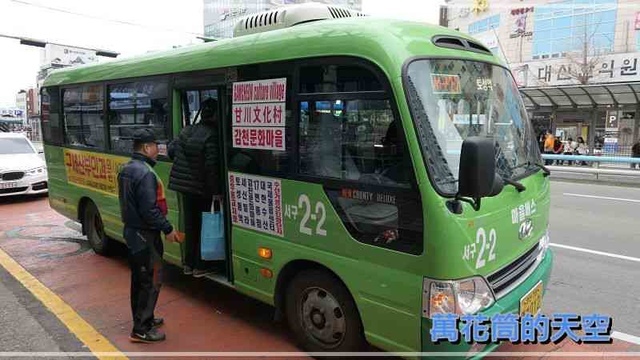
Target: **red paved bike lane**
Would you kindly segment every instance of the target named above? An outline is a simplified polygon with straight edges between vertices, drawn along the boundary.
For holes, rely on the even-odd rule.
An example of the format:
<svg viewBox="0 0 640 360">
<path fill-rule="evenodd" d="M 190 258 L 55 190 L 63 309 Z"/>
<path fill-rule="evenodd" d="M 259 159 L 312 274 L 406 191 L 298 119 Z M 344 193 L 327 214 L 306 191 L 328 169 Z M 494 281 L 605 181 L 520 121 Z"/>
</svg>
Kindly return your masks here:
<svg viewBox="0 0 640 360">
<path fill-rule="evenodd" d="M 95 254 L 81 235 L 70 228 L 68 220 L 50 209 L 46 198 L 22 198 L 13 200 L 0 199 L 0 247 L 36 278 L 73 308 L 77 313 L 119 349 L 124 352 L 150 351 L 155 352 L 297 352 L 301 351 L 293 344 L 284 325 L 272 321 L 272 308 L 211 281 L 182 275 L 176 267 L 167 266 L 156 314 L 165 318 L 164 330 L 168 340 L 157 345 L 129 343 L 128 336 L 131 326 L 131 316 L 129 298 L 130 273 L 124 254 L 107 258 Z M 615 340 L 613 344 L 599 345 L 579 345 L 566 340 L 559 344 L 537 345 L 505 345 L 499 350 L 510 352 L 611 352 L 640 351 L 640 347 L 629 343 Z M 604 355 L 596 358 L 612 358 Z"/>
</svg>

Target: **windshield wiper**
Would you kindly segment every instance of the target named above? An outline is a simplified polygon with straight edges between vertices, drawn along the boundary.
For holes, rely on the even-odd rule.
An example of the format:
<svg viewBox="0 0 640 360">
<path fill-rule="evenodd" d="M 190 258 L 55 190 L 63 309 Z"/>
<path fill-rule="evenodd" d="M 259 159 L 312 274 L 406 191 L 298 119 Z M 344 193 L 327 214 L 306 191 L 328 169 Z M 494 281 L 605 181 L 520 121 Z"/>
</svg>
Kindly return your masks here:
<svg viewBox="0 0 640 360">
<path fill-rule="evenodd" d="M 536 166 L 543 170 L 544 174 L 544 177 L 546 177 L 550 175 L 550 171 L 547 167 L 542 164 L 538 163 L 535 163 L 529 162 L 529 164 Z"/>
<path fill-rule="evenodd" d="M 517 181 L 512 180 L 508 178 L 503 178 L 504 183 L 514 186 L 518 191 L 519 192 L 526 190 L 526 187 L 521 183 Z"/>
</svg>

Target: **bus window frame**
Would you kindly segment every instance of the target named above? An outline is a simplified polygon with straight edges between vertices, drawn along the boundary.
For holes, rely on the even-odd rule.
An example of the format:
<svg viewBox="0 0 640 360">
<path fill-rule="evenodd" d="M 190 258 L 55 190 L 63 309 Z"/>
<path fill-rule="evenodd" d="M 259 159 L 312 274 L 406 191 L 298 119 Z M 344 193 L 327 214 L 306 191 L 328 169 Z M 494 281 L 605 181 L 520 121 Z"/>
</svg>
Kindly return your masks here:
<svg viewBox="0 0 640 360">
<path fill-rule="evenodd" d="M 321 185 L 326 196 L 330 198 L 329 191 L 340 189 L 349 188 L 376 193 L 383 193 L 396 195 L 400 197 L 414 196 L 418 193 L 417 204 L 421 210 L 420 219 L 420 224 L 419 252 L 413 252 L 373 245 L 364 241 L 349 231 L 349 235 L 358 243 L 377 248 L 383 251 L 391 251 L 405 256 L 420 257 L 425 254 L 426 246 L 425 230 L 426 226 L 424 216 L 425 206 L 417 180 L 417 169 L 414 165 L 413 158 L 407 136 L 394 91 L 388 77 L 377 65 L 367 59 L 350 56 L 330 56 L 299 60 L 294 67 L 296 86 L 292 95 L 295 106 L 294 127 L 296 132 L 295 163 L 295 173 L 288 177 L 293 180 Z M 300 157 L 300 103 L 305 101 L 310 102 L 320 101 L 355 100 L 384 100 L 389 101 L 389 105 L 397 127 L 398 140 L 402 145 L 402 162 L 406 164 L 408 183 L 397 186 L 384 184 L 367 183 L 355 180 L 331 178 L 300 173 L 299 165 Z M 368 71 L 377 79 L 381 86 L 381 90 L 354 92 L 342 92 L 300 93 L 300 75 L 302 67 L 323 65 L 336 65 L 359 66 Z M 349 226 L 341 215 L 340 220 L 343 226 Z M 338 212 L 343 211 L 336 208 Z"/>
<path fill-rule="evenodd" d="M 106 94 L 107 89 L 104 81 L 95 81 L 90 82 L 67 84 L 59 86 L 60 106 L 59 115 L 62 128 L 62 142 L 56 146 L 90 152 L 97 153 L 107 153 L 111 150 L 108 136 L 109 130 L 109 125 L 107 115 L 107 106 L 106 102 L 108 98 Z M 105 145 L 103 149 L 98 148 L 94 148 L 78 145 L 74 145 L 67 143 L 66 121 L 64 107 L 64 94 L 66 90 L 73 89 L 83 89 L 91 86 L 101 86 L 103 97 L 102 96 L 103 104 L 101 118 L 103 122 L 104 129 L 103 140 Z"/>
<path fill-rule="evenodd" d="M 295 154 L 295 174 L 292 180 L 314 183 L 332 187 L 339 186 L 351 186 L 366 187 L 372 189 L 378 189 L 390 192 L 419 191 L 416 169 L 414 165 L 404 126 L 399 110 L 394 91 L 388 78 L 385 74 L 375 63 L 363 58 L 352 56 L 329 56 L 298 60 L 294 69 L 297 85 L 294 90 L 293 97 L 296 112 L 294 116 L 295 120 L 296 141 Z M 397 121 L 398 141 L 402 143 L 403 159 L 410 170 L 408 174 L 409 180 L 409 187 L 399 186 L 369 184 L 347 179 L 335 179 L 313 175 L 301 174 L 299 167 L 299 148 L 300 136 L 299 127 L 300 123 L 299 104 L 304 101 L 355 100 L 388 100 L 395 121 Z M 304 93 L 299 92 L 301 67 L 320 66 L 324 65 L 351 66 L 359 66 L 373 74 L 381 85 L 381 90 L 354 92 L 338 92 Z"/>
</svg>

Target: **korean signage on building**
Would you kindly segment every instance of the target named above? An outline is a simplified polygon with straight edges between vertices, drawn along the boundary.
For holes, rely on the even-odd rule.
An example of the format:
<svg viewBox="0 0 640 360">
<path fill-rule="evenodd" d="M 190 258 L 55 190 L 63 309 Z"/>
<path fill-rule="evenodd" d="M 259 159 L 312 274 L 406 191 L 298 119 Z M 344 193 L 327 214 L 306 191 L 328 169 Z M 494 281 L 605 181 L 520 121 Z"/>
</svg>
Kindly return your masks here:
<svg viewBox="0 0 640 360">
<path fill-rule="evenodd" d="M 640 52 L 615 54 L 593 58 L 588 58 L 587 62 L 592 66 L 582 66 L 582 60 L 567 58 L 554 60 L 538 61 L 511 65 L 511 69 L 517 80 L 519 86 L 525 87 L 542 86 L 575 85 L 580 84 L 580 78 L 588 79 L 588 84 L 605 83 L 640 81 Z"/>
<path fill-rule="evenodd" d="M 274 235 L 280 236 L 284 236 L 282 209 L 282 186 L 280 180 L 269 178 L 238 173 L 230 172 L 228 176 L 229 183 L 230 205 L 232 223 L 237 225 L 243 227 Z"/>
<path fill-rule="evenodd" d="M 511 14 L 514 18 L 514 22 L 512 28 L 510 38 L 523 37 L 530 37 L 533 33 L 530 31 L 526 32 L 527 26 L 527 18 L 529 13 L 534 11 L 534 7 L 527 7 L 529 8 L 512 9 Z"/>
<path fill-rule="evenodd" d="M 285 151 L 286 84 L 286 78 L 278 78 L 244 82 L 237 82 L 233 84 L 232 122 L 233 148 L 241 148 Z"/>
</svg>

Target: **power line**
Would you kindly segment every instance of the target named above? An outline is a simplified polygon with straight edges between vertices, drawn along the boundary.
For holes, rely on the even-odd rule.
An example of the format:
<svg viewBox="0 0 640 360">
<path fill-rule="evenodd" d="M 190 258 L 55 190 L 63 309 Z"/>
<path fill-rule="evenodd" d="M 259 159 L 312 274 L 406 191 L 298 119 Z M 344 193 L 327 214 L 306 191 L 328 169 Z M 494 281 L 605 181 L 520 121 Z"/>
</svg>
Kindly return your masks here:
<svg viewBox="0 0 640 360">
<path fill-rule="evenodd" d="M 193 35 L 199 38 L 203 38 L 205 37 L 203 33 L 198 33 L 167 28 L 159 27 L 154 27 L 123 20 L 113 19 L 103 17 L 80 13 L 64 9 L 52 7 L 20 0 L 8 0 L 18 4 L 30 6 L 56 12 L 78 16 L 88 18 L 116 23 L 124 25 L 132 26 L 169 32 L 186 34 Z"/>
</svg>

